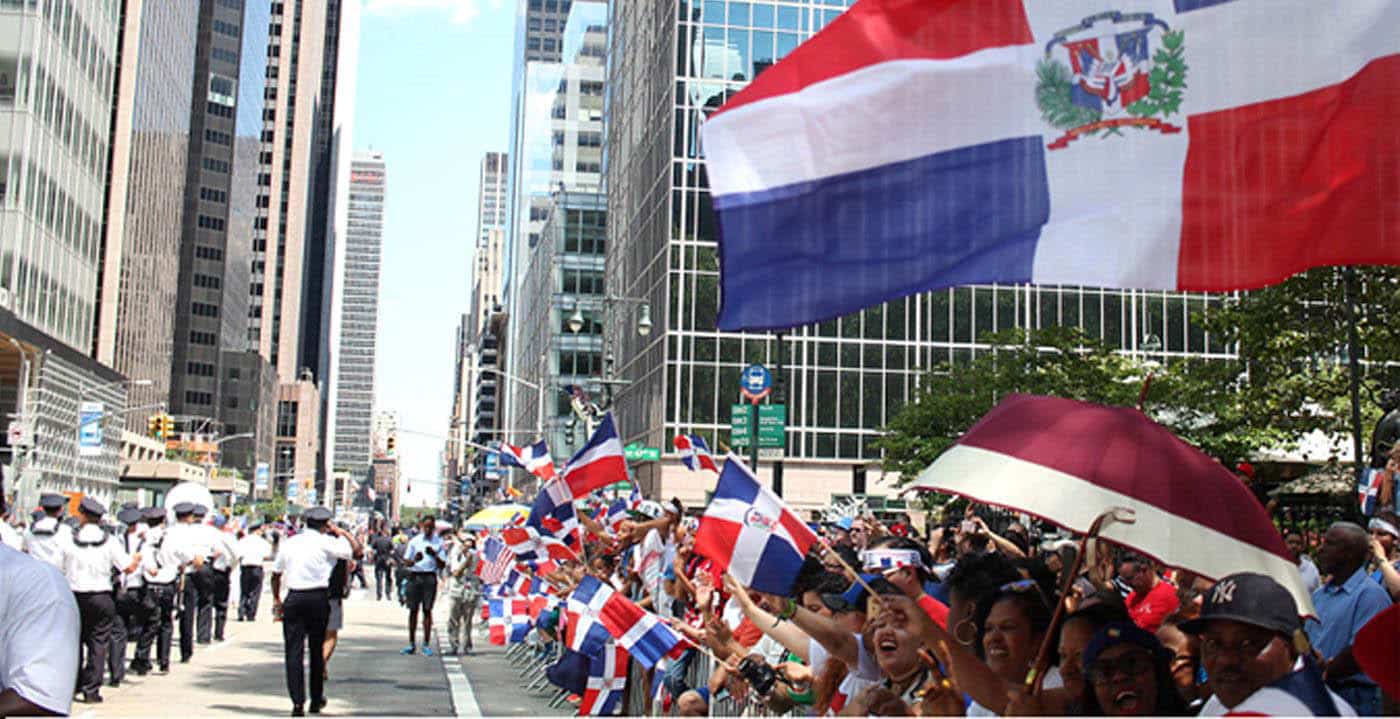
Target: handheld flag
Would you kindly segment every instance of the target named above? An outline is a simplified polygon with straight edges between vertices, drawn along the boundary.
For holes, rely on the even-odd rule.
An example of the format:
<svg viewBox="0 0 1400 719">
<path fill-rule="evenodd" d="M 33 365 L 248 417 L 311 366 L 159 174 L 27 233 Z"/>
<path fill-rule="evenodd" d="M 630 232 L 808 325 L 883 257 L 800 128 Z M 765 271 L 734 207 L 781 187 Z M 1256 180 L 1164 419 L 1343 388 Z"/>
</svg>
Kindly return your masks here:
<svg viewBox="0 0 1400 719">
<path fill-rule="evenodd" d="M 536 529 L 542 535 L 548 535 L 561 540 L 572 548 L 578 548 L 580 527 L 569 487 L 561 480 L 557 478 L 544 483 L 536 497 L 525 525 Z"/>
<path fill-rule="evenodd" d="M 515 561 L 515 557 L 502 540 L 493 536 L 488 538 L 483 542 L 482 559 L 475 570 L 484 584 L 496 584 L 502 581 L 510 567 Z"/>
<path fill-rule="evenodd" d="M 680 637 L 656 615 L 642 609 L 629 599 L 594 577 L 586 575 L 570 597 L 570 607 L 576 607 L 578 615 L 589 617 L 598 623 L 645 668 L 650 669 L 680 643 Z"/>
<path fill-rule="evenodd" d="M 1377 469 L 1368 469 L 1362 484 L 1359 489 L 1360 508 L 1363 515 L 1370 516 L 1374 514 L 1378 503 L 1384 478 L 1385 470 Z"/>
<path fill-rule="evenodd" d="M 591 658 L 589 671 L 585 690 L 578 708 L 578 716 L 609 716 L 617 714 L 622 702 L 626 686 L 628 661 L 628 651 L 614 642 L 609 642 L 601 653 Z"/>
<path fill-rule="evenodd" d="M 514 466 L 525 470 L 546 481 L 555 477 L 555 469 L 546 441 L 542 440 L 524 448 L 502 443 L 499 452 L 500 461 L 503 466 Z"/>
<path fill-rule="evenodd" d="M 607 413 L 586 445 L 570 459 L 563 471 L 563 479 L 570 489 L 574 498 L 584 497 L 594 490 L 619 481 L 627 481 L 627 472 L 623 449 L 611 413 Z"/>
<path fill-rule="evenodd" d="M 720 228 L 722 304 L 717 326 L 724 331 L 779 329 L 817 322 L 918 292 L 968 284 L 1023 283 L 1220 292 L 1261 287 L 1317 265 L 1400 264 L 1400 217 L 1390 210 L 1400 171 L 1400 136 L 1390 129 L 1400 114 L 1400 43 L 1377 29 L 1400 27 L 1400 3 L 1345 2 L 1321 24 L 1311 0 L 1180 0 L 1152 5 L 1151 12 L 1099 12 L 1080 3 L 1012 0 L 879 0 L 858 2 L 724 103 L 701 127 L 708 177 Z"/>
<path fill-rule="evenodd" d="M 513 527 L 502 530 L 502 538 L 519 560 L 536 560 L 546 558 L 557 560 L 578 560 L 578 556 L 561 541 L 551 536 L 542 535 L 533 527 Z"/>
<path fill-rule="evenodd" d="M 731 455 L 726 462 L 712 499 L 701 520 L 695 541 L 695 551 L 731 573 L 743 585 L 764 592 L 785 596 L 789 594 L 806 555 L 817 538 L 773 492 L 759 484 L 757 479 L 741 461 Z"/>
<path fill-rule="evenodd" d="M 687 468 L 693 472 L 703 469 L 718 473 L 719 470 L 707 445 L 703 438 L 697 435 L 690 435 L 682 434 L 673 438 L 673 444 L 677 450 L 681 452 L 681 460 Z"/>
</svg>

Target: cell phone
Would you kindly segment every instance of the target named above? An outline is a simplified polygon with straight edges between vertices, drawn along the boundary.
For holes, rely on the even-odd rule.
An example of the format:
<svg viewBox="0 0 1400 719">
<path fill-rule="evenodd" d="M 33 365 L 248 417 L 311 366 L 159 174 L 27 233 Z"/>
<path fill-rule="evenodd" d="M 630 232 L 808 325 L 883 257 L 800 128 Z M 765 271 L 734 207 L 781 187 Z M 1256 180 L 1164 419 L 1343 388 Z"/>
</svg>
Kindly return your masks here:
<svg viewBox="0 0 1400 719">
<path fill-rule="evenodd" d="M 961 531 L 966 534 L 976 533 L 977 529 L 977 525 L 975 521 L 969 520 L 964 520 L 961 524 Z"/>
</svg>

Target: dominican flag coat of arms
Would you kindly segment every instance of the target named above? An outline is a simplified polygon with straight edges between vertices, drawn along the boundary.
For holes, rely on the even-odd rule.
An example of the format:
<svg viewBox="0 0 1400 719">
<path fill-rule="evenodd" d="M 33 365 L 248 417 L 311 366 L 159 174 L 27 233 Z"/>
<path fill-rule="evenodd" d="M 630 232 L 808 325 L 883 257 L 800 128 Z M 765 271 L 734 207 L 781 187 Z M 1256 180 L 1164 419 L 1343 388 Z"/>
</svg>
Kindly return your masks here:
<svg viewBox="0 0 1400 719">
<path fill-rule="evenodd" d="M 1382 0 L 861 0 L 707 116 L 702 128 L 703 151 L 719 226 L 722 296 L 720 330 L 772 330 L 819 322 L 915 293 L 967 284 L 1030 283 L 1159 290 L 1222 291 L 1259 288 L 1309 268 L 1330 265 L 1400 264 L 1400 132 L 1400 1 Z"/>
</svg>

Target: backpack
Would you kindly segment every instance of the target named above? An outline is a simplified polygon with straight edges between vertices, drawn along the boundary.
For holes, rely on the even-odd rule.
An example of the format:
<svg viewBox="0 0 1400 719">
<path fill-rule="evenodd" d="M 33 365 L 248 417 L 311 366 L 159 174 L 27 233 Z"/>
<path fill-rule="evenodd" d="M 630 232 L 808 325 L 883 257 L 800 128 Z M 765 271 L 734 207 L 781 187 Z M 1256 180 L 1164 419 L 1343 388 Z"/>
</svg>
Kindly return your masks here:
<svg viewBox="0 0 1400 719">
<path fill-rule="evenodd" d="M 349 596 L 348 571 L 348 560 L 337 560 L 330 577 L 328 589 L 329 595 L 333 598 L 345 598 Z"/>
</svg>

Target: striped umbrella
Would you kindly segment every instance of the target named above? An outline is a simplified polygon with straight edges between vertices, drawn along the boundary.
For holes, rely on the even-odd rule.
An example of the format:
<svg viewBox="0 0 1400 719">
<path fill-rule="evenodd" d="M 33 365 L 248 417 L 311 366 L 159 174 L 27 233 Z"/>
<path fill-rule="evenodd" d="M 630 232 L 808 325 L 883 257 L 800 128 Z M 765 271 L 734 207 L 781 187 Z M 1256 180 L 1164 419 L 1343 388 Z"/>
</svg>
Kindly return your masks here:
<svg viewBox="0 0 1400 719">
<path fill-rule="evenodd" d="M 1079 533 L 1087 533 L 1099 513 L 1122 506 L 1136 513 L 1135 523 L 1107 523 L 1099 534 L 1102 538 L 1212 580 L 1237 572 L 1259 572 L 1278 579 L 1292 594 L 1302 615 L 1313 615 L 1313 607 L 1298 570 L 1265 509 L 1226 468 L 1135 409 L 1104 406 L 1057 398 L 1010 394 L 913 481 L 912 488 L 958 494 L 974 501 L 1027 513 Z"/>
</svg>

